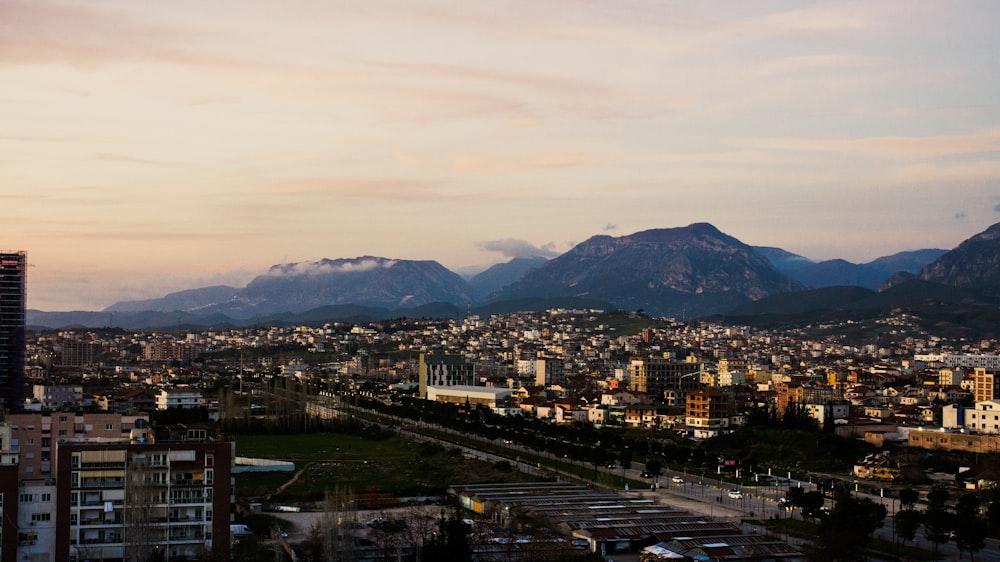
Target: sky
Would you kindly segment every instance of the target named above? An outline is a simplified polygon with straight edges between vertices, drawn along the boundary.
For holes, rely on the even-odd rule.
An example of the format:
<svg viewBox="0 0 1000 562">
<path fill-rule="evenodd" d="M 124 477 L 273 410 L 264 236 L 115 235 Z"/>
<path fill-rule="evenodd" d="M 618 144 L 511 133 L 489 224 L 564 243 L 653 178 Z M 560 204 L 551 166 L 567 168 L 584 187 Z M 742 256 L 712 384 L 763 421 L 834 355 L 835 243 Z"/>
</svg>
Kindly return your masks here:
<svg viewBox="0 0 1000 562">
<path fill-rule="evenodd" d="M 270 1 L 0 0 L 0 249 L 28 252 L 28 307 L 43 310 L 99 310 L 113 303 L 215 284 L 244 285 L 273 264 L 366 256 L 435 261 L 462 274 L 522 255 L 555 256 L 594 235 L 613 235 L 706 222 L 750 245 L 776 246 L 816 260 L 841 258 L 860 263 L 907 249 L 950 248 L 1000 220 L 1000 1 L 860 1 L 856 2 L 604 0 L 460 0 Z"/>
</svg>

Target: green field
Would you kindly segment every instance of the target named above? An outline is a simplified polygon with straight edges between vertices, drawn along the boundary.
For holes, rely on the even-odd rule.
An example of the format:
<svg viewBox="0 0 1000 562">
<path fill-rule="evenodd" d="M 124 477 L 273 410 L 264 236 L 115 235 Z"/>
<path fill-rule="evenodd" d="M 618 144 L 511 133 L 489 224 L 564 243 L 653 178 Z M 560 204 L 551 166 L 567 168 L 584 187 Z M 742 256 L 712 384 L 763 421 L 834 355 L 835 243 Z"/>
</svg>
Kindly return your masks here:
<svg viewBox="0 0 1000 562">
<path fill-rule="evenodd" d="M 393 436 L 370 439 L 354 435 L 327 433 L 309 434 L 240 436 L 236 441 L 236 455 L 292 461 L 303 472 L 299 479 L 280 494 L 276 493 L 278 487 L 292 478 L 290 473 L 249 473 L 236 475 L 237 495 L 241 498 L 267 498 L 271 501 L 294 502 L 321 501 L 327 492 L 374 496 L 394 496 L 443 495 L 449 484 L 521 480 L 527 477 L 502 464 L 489 463 L 467 458 L 457 450 L 433 444 L 417 443 Z"/>
</svg>

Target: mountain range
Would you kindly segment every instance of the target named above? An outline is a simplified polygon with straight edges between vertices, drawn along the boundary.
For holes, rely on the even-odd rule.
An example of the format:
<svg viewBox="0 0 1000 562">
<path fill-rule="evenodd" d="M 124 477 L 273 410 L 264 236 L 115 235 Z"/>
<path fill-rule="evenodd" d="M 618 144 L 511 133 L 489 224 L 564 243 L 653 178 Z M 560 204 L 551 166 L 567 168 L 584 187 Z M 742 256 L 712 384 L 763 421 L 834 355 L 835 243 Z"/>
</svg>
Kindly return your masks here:
<svg viewBox="0 0 1000 562">
<path fill-rule="evenodd" d="M 119 302 L 99 312 L 54 313 L 29 310 L 28 325 L 50 327 L 113 325 L 133 329 L 158 327 L 233 326 L 266 323 L 318 323 L 337 320 L 359 321 L 395 317 L 461 317 L 470 306 L 479 314 L 556 306 L 640 310 L 649 315 L 691 318 L 725 314 L 737 317 L 806 313 L 811 307 L 849 309 L 881 303 L 932 299 L 994 307 L 1000 291 L 1000 223 L 969 239 L 953 250 L 928 249 L 899 253 L 859 265 L 842 260 L 814 261 L 778 248 L 750 246 L 703 222 L 684 227 L 655 229 L 618 237 L 596 235 L 554 259 L 519 258 L 494 266 L 467 280 L 434 261 L 413 261 L 370 256 L 275 265 L 244 287 L 215 286 L 176 292 L 157 299 Z"/>
</svg>

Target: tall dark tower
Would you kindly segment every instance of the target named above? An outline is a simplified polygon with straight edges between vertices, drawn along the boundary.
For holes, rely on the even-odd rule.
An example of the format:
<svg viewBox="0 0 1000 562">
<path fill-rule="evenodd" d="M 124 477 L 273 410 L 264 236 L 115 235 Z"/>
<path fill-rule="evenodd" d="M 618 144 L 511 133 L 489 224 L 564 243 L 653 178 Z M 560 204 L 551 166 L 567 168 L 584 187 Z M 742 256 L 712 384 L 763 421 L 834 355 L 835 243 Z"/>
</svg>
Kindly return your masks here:
<svg viewBox="0 0 1000 562">
<path fill-rule="evenodd" d="M 10 411 L 20 411 L 24 403 L 25 324 L 26 304 L 26 273 L 27 265 L 26 252 L 0 252 L 0 399 L 3 409 Z"/>
</svg>

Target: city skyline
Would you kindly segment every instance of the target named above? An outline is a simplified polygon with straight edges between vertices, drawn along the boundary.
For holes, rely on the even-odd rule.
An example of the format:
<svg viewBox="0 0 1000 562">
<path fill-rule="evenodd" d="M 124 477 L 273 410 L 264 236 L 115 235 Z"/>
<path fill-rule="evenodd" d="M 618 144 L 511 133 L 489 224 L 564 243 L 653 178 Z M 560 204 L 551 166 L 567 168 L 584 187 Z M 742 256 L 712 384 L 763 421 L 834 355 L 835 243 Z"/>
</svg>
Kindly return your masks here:
<svg viewBox="0 0 1000 562">
<path fill-rule="evenodd" d="M 483 268 L 517 255 L 557 255 L 594 234 L 622 235 L 707 221 L 747 244 L 777 246 L 816 260 L 838 258 L 861 262 L 906 250 L 952 247 L 1000 220 L 1000 80 L 996 56 L 1000 43 L 992 29 L 1000 8 L 992 2 L 797 3 L 521 2 L 473 4 L 450 1 L 349 3 L 336 2 L 139 4 L 115 0 L 83 4 L 48 1 L 0 3 L 0 79 L 5 85 L 0 104 L 0 248 L 28 252 L 28 306 L 45 310 L 97 310 L 121 300 L 157 297 L 173 291 L 216 284 L 241 286 L 273 264 L 372 255 L 396 259 L 435 260 L 455 271 Z"/>
</svg>

